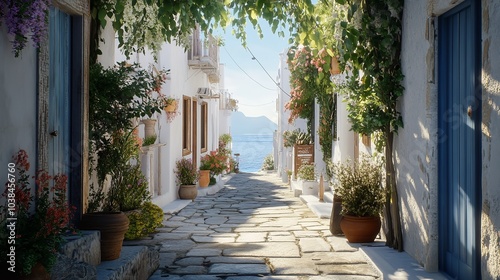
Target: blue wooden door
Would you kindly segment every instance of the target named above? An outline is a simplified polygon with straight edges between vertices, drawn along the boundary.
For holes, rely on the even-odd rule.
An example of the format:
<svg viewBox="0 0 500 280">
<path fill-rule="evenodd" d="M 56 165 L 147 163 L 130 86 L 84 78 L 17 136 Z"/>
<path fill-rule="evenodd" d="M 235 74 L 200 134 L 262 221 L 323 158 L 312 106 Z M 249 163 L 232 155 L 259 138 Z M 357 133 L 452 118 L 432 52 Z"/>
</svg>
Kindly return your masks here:
<svg viewBox="0 0 500 280">
<path fill-rule="evenodd" d="M 439 153 L 439 237 L 440 269 L 455 279 L 479 279 L 479 250 L 478 241 L 480 225 L 479 212 L 479 201 L 481 192 L 480 175 L 481 156 L 480 147 L 480 128 L 481 108 L 479 75 L 480 71 L 479 65 L 480 43 L 478 28 L 476 1 L 468 0 L 439 17 L 438 29 L 439 65 Z"/>
<path fill-rule="evenodd" d="M 70 132 L 71 111 L 70 100 L 71 93 L 70 74 L 71 65 L 70 61 L 71 31 L 71 17 L 67 14 L 56 8 L 50 8 L 49 31 L 49 107 L 48 118 L 49 144 L 48 161 L 50 174 L 56 174 L 61 173 L 69 176 Z"/>
</svg>

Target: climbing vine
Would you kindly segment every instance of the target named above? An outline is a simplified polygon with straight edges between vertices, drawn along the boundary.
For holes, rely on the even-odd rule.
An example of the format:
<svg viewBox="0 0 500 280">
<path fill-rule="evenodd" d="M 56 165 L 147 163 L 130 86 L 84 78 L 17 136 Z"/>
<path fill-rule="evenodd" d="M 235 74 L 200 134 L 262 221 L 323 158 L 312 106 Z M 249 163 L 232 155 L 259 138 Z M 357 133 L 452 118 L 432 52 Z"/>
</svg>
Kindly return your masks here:
<svg viewBox="0 0 500 280">
<path fill-rule="evenodd" d="M 262 33 L 259 23 L 259 17 L 270 24 L 273 32 L 284 37 L 287 33 L 292 38 L 299 38 L 301 42 L 321 41 L 314 17 L 314 6 L 310 0 L 279 1 L 269 0 L 248 1 L 244 0 L 233 0 L 215 1 L 211 0 L 189 1 L 167 0 L 92 0 L 91 5 L 91 14 L 92 18 L 91 29 L 91 61 L 95 62 L 99 54 L 100 34 L 101 30 L 110 22 L 115 31 L 120 47 L 126 56 L 136 51 L 144 51 L 146 48 L 153 53 L 158 52 L 163 42 L 171 42 L 175 39 L 177 43 L 186 46 L 188 34 L 198 25 L 202 31 L 211 33 L 214 28 L 232 26 L 232 31 L 245 45 L 246 41 L 245 27 L 249 21 L 262 37 Z"/>
<path fill-rule="evenodd" d="M 336 33 L 340 38 L 337 43 L 341 64 L 347 76 L 347 81 L 345 87 L 347 94 L 343 96 L 347 102 L 348 116 L 354 131 L 364 134 L 371 134 L 379 131 L 384 135 L 386 162 L 386 189 L 389 194 L 386 199 L 385 209 L 387 228 L 387 245 L 402 251 L 402 236 L 399 206 L 392 153 L 394 133 L 403 125 L 402 117 L 396 106 L 398 99 L 403 93 L 404 88 L 401 83 L 403 78 L 400 62 L 403 0 L 335 0 L 339 19 Z"/>
</svg>

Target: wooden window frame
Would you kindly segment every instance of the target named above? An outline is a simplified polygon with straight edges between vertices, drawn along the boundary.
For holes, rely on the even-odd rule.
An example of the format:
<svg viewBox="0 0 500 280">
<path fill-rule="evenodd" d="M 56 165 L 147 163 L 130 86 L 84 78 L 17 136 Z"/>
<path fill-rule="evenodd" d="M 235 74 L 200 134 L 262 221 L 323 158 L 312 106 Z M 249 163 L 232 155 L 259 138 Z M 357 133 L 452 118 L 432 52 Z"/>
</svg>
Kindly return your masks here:
<svg viewBox="0 0 500 280">
<path fill-rule="evenodd" d="M 183 156 L 189 155 L 191 152 L 191 147 L 192 143 L 191 139 L 192 135 L 192 106 L 191 97 L 187 96 L 183 96 L 182 113 L 182 152 Z"/>
<path fill-rule="evenodd" d="M 208 104 L 207 102 L 203 102 L 201 103 L 200 122 L 200 145 L 201 153 L 203 153 L 207 152 L 208 148 Z"/>
</svg>

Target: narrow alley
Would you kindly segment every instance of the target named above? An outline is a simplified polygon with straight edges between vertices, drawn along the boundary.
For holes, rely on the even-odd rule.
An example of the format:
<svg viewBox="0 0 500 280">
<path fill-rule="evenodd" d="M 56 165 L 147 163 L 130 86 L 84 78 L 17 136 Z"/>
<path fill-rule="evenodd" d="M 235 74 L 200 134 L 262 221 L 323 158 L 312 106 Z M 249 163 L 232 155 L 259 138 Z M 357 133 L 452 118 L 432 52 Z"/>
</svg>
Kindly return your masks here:
<svg viewBox="0 0 500 280">
<path fill-rule="evenodd" d="M 225 188 L 213 195 L 199 197 L 176 214 L 166 215 L 164 225 L 152 239 L 142 240 L 134 243 L 160 246 L 160 267 L 149 279 L 153 280 L 168 279 L 291 279 L 309 279 L 313 280 L 332 279 L 379 279 L 378 273 L 355 244 L 351 245 L 342 237 L 332 236 L 329 230 L 329 219 L 318 219 L 298 197 L 294 197 L 286 184 L 281 183 L 275 174 L 240 173 L 235 175 L 227 183 Z"/>
</svg>

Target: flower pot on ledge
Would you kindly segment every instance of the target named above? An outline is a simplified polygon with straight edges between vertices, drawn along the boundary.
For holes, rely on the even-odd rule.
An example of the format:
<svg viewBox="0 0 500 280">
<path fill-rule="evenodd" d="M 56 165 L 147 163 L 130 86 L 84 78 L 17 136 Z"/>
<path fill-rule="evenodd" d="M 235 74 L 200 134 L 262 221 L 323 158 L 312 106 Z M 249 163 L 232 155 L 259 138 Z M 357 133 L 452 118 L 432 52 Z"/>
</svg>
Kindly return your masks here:
<svg viewBox="0 0 500 280">
<path fill-rule="evenodd" d="M 145 119 L 141 121 L 145 126 L 145 138 L 151 137 L 156 135 L 155 129 L 156 119 Z"/>
</svg>

